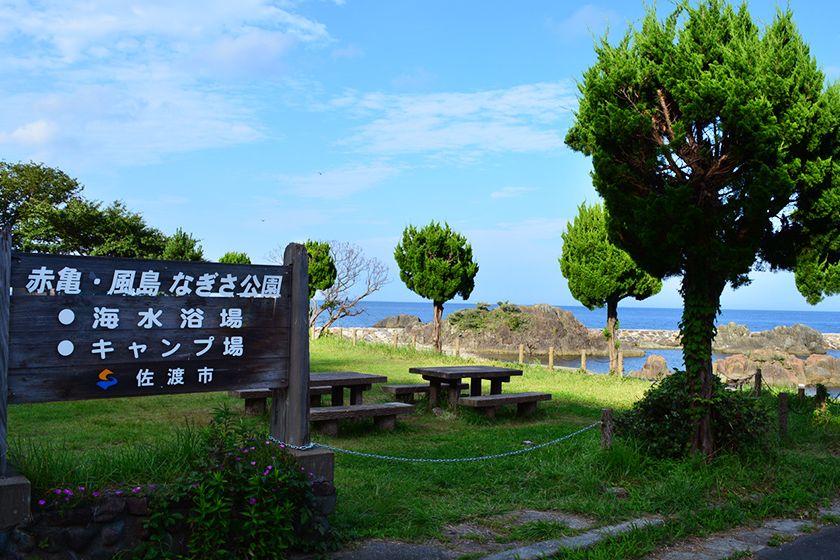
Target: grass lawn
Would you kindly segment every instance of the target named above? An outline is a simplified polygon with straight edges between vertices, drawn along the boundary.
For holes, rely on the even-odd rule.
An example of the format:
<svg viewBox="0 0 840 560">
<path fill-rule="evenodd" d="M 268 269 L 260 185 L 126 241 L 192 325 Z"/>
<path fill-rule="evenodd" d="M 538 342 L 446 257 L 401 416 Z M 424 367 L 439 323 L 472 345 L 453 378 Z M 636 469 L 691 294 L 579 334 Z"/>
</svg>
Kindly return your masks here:
<svg viewBox="0 0 840 560">
<path fill-rule="evenodd" d="M 723 455 L 708 463 L 696 459 L 660 460 L 645 457 L 630 441 L 618 440 L 610 451 L 602 451 L 597 427 L 562 443 L 508 458 L 456 463 L 407 463 L 337 454 L 335 474 L 339 500 L 333 523 L 349 538 L 379 537 L 406 540 L 440 538 L 445 525 L 481 519 L 519 509 L 557 510 L 585 514 L 604 524 L 655 513 L 670 516 L 666 525 L 637 531 L 597 546 L 587 557 L 637 557 L 678 537 L 704 534 L 754 520 L 815 508 L 838 495 L 840 488 L 840 406 L 833 404 L 820 423 L 814 423 L 810 402 L 798 413 L 790 413 L 790 435 L 766 453 L 742 457 Z M 192 395 L 10 406 L 9 417 L 10 444 L 24 473 L 32 479 L 35 494 L 63 484 L 127 485 L 169 481 L 178 476 L 193 443 L 192 433 L 207 422 L 213 409 L 225 405 L 241 410 L 243 403 L 224 394 Z M 495 420 L 488 420 L 470 410 L 433 415 L 422 400 L 416 415 L 399 417 L 395 432 L 375 432 L 371 421 L 342 425 L 338 438 L 313 434 L 314 441 L 341 448 L 382 455 L 421 458 L 452 458 L 490 455 L 522 448 L 525 440 L 540 444 L 597 422 L 603 408 L 626 409 L 645 392 L 648 382 L 547 369 L 534 364 L 504 387 L 504 391 L 545 391 L 553 394 L 553 400 L 541 403 L 534 418 L 518 419 L 514 407 L 500 410 Z M 425 352 L 325 338 L 311 342 L 312 371 L 349 370 L 387 375 L 390 383 L 420 382 L 419 376 L 407 373 L 410 366 L 456 364 L 464 361 Z M 565 528 L 541 524 L 500 537 L 530 541 L 556 537 Z M 391 400 L 376 386 L 364 396 L 369 401 Z M 618 497 L 608 490 L 623 487 L 628 497 Z M 267 418 L 248 418 L 243 421 L 267 425 Z M 768 406 L 775 406 L 775 396 L 765 396 Z"/>
</svg>

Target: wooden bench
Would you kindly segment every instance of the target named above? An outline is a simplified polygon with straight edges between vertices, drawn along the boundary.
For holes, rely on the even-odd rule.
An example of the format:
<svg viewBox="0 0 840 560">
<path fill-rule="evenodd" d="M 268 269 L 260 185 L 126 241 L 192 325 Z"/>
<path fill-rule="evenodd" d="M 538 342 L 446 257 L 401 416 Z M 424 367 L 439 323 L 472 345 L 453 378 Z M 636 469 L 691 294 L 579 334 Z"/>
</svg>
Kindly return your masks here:
<svg viewBox="0 0 840 560">
<path fill-rule="evenodd" d="M 459 401 L 459 405 L 475 408 L 482 410 L 487 418 L 494 418 L 498 406 L 509 404 L 517 404 L 517 414 L 521 416 L 527 416 L 533 414 L 536 410 L 537 402 L 551 399 L 551 395 L 547 393 L 527 392 L 523 393 L 517 393 L 497 394 L 462 397 Z"/>
<path fill-rule="evenodd" d="M 266 399 L 271 396 L 271 390 L 267 389 L 253 389 L 249 390 L 236 390 L 228 392 L 229 396 L 244 399 L 245 410 L 245 414 L 258 416 L 264 414 L 266 410 Z M 331 387 L 327 386 L 321 387 L 310 387 L 309 391 L 310 397 L 310 407 L 321 407 L 321 396 L 331 394 Z"/>
<path fill-rule="evenodd" d="M 310 419 L 315 429 L 325 434 L 334 436 L 338 434 L 338 420 L 373 417 L 375 425 L 378 429 L 387 430 L 394 430 L 396 416 L 413 413 L 415 409 L 414 405 L 398 402 L 366 404 L 344 406 L 316 407 L 310 409 Z"/>
<path fill-rule="evenodd" d="M 398 401 L 410 404 L 414 402 L 414 394 L 428 394 L 430 390 L 430 383 L 421 383 L 419 384 L 390 384 L 381 386 L 384 392 L 394 396 Z M 468 388 L 467 383 L 461 383 L 459 388 L 463 390 Z"/>
</svg>

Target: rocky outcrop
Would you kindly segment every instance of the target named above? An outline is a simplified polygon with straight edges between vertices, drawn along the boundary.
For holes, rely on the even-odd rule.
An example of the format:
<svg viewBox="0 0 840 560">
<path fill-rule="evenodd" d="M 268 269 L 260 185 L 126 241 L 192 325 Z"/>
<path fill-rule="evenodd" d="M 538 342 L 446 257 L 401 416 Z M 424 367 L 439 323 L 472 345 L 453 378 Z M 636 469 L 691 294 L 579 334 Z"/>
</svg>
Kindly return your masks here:
<svg viewBox="0 0 840 560">
<path fill-rule="evenodd" d="M 734 323 L 718 326 L 717 335 L 713 344 L 714 351 L 722 353 L 737 354 L 743 354 L 760 349 L 771 349 L 780 352 L 802 356 L 813 354 L 824 354 L 828 345 L 820 332 L 806 325 L 798 324 L 791 326 L 780 326 L 768 331 L 750 332 L 746 326 Z"/>
<path fill-rule="evenodd" d="M 416 326 L 421 323 L 421 319 L 417 315 L 403 314 L 399 314 L 399 315 L 387 317 L 377 322 L 372 326 L 375 328 L 406 328 Z"/>
<path fill-rule="evenodd" d="M 812 355 L 804 360 L 792 354 L 772 350 L 762 349 L 745 354 L 736 354 L 714 363 L 714 372 L 724 381 L 737 384 L 750 381 L 757 369 L 761 369 L 763 381 L 771 385 L 795 386 L 801 384 L 812 387 L 818 383 L 833 387 L 840 387 L 840 360 L 827 355 Z"/>
<path fill-rule="evenodd" d="M 656 381 L 672 373 L 668 367 L 667 363 L 664 357 L 658 355 L 652 354 L 647 359 L 641 370 L 629 372 L 628 376 L 647 380 Z"/>
<path fill-rule="evenodd" d="M 462 350 L 517 352 L 520 344 L 524 345 L 528 354 L 547 352 L 552 345 L 557 355 L 578 355 L 582 349 L 592 353 L 603 354 L 607 352 L 606 341 L 600 332 L 594 335 L 568 311 L 548 305 L 518 306 L 505 303 L 505 310 L 475 310 L 469 321 L 452 321 L 450 315 L 443 323 L 441 329 L 442 343 L 446 346 L 454 346 L 456 338 Z M 426 322 L 405 328 L 405 336 L 409 339 L 415 337 L 419 344 L 432 344 L 432 325 Z"/>
</svg>

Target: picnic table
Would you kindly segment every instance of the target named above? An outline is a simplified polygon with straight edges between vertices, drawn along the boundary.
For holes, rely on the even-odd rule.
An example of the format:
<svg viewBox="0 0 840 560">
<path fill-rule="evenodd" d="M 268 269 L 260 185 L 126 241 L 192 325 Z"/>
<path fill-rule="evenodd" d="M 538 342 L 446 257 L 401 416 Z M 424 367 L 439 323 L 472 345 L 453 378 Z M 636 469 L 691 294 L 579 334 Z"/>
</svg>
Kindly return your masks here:
<svg viewBox="0 0 840 560">
<path fill-rule="evenodd" d="M 505 404 L 517 404 L 519 414 L 525 415 L 535 412 L 537 401 L 551 399 L 551 394 L 530 392 L 502 394 L 502 384 L 510 381 L 511 377 L 522 375 L 523 371 L 519 369 L 479 365 L 469 365 L 467 366 L 441 366 L 411 367 L 408 372 L 420 375 L 429 382 L 429 401 L 433 407 L 437 404 L 442 390 L 445 384 L 448 397 L 449 406 L 454 409 L 459 405 L 467 406 L 481 409 L 489 417 L 493 417 L 498 406 Z M 461 397 L 462 379 L 470 379 L 470 396 Z M 490 380 L 490 395 L 482 395 L 482 380 Z"/>
<path fill-rule="evenodd" d="M 349 389 L 350 405 L 363 405 L 363 392 L 371 389 L 373 383 L 383 383 L 387 381 L 387 377 L 382 375 L 369 374 L 345 371 L 343 372 L 326 372 L 310 373 L 310 388 L 323 387 L 331 387 L 331 406 L 344 406 L 344 388 Z"/>
</svg>

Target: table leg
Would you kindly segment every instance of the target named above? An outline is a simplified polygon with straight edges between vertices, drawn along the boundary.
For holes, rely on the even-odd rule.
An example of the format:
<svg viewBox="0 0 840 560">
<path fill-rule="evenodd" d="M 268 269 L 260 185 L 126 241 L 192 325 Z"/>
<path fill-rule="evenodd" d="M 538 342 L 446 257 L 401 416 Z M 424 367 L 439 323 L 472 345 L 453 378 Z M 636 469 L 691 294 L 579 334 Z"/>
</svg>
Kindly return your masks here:
<svg viewBox="0 0 840 560">
<path fill-rule="evenodd" d="M 491 379 L 491 384 L 490 393 L 491 395 L 502 394 L 502 381 L 498 379 Z"/>
<path fill-rule="evenodd" d="M 344 402 L 343 396 L 344 394 L 343 387 L 337 386 L 333 386 L 331 390 L 331 406 L 343 406 Z"/>
<path fill-rule="evenodd" d="M 429 382 L 430 382 L 429 399 L 430 406 L 434 407 L 438 406 L 439 398 L 440 394 L 441 382 L 435 379 L 430 379 Z"/>
<path fill-rule="evenodd" d="M 460 380 L 455 381 L 455 382 L 448 384 L 448 396 L 448 405 L 450 409 L 454 409 L 457 407 L 458 401 L 460 397 Z"/>
<path fill-rule="evenodd" d="M 470 396 L 480 396 L 482 391 L 482 378 L 472 378 L 470 381 Z"/>
<path fill-rule="evenodd" d="M 363 404 L 363 386 L 355 386 L 350 388 L 350 405 L 359 405 Z"/>
</svg>

